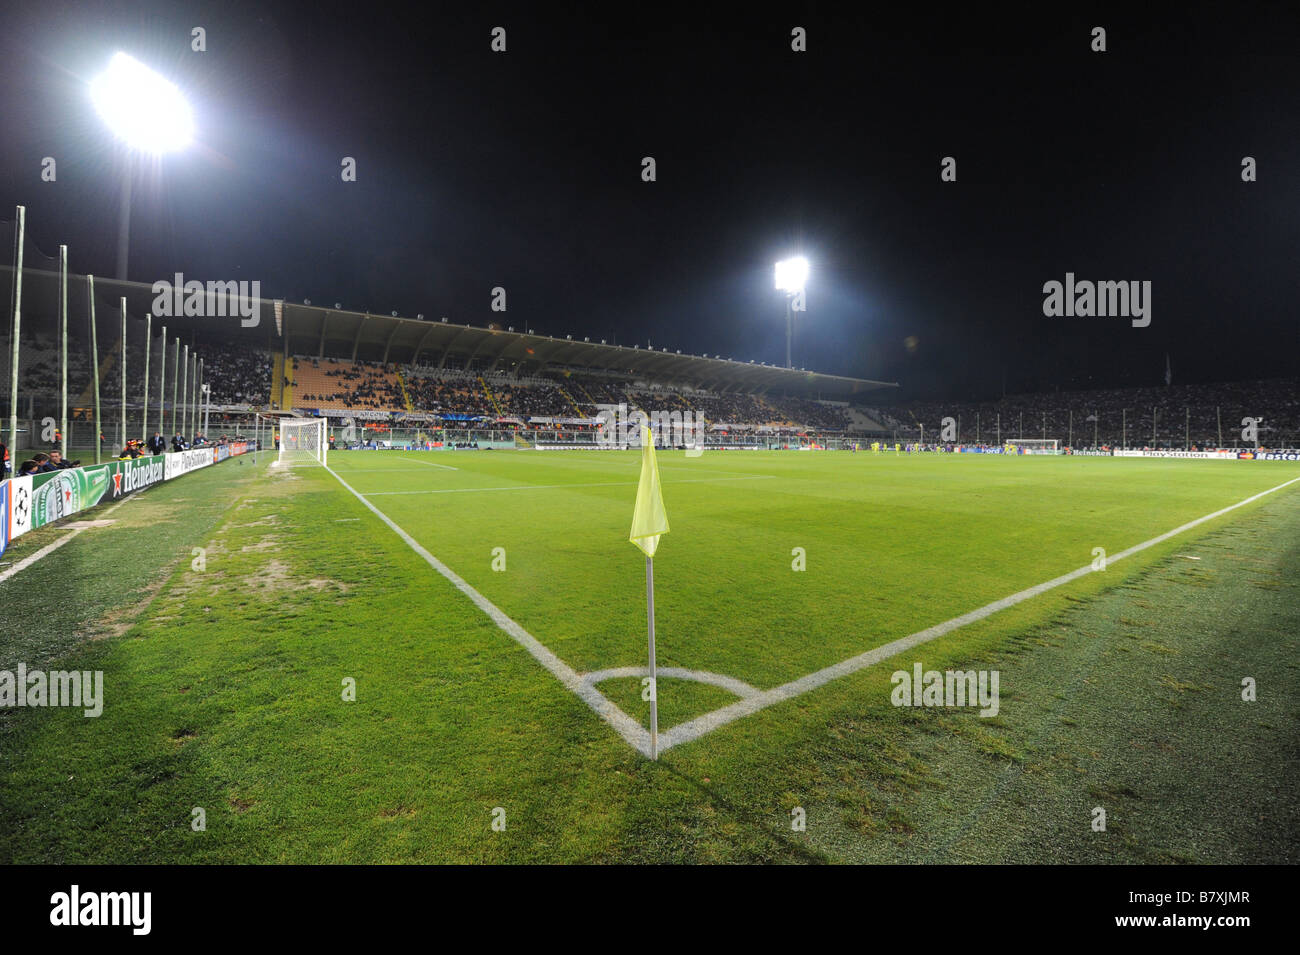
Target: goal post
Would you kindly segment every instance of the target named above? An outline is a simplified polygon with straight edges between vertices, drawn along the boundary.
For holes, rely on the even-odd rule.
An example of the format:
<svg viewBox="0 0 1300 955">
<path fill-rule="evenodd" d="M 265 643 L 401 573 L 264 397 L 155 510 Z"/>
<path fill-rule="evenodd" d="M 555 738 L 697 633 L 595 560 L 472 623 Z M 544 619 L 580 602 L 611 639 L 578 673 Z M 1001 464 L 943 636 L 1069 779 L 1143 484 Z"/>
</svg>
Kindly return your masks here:
<svg viewBox="0 0 1300 955">
<path fill-rule="evenodd" d="M 327 422 L 325 418 L 283 418 L 278 421 L 279 431 L 279 449 L 277 464 L 283 466 L 308 465 L 313 464 L 326 465 L 328 445 L 326 434 Z"/>
<path fill-rule="evenodd" d="M 1062 453 L 1060 449 L 1058 439 L 1029 439 L 1017 438 L 1006 440 L 1006 445 L 1013 453 L 1039 455 L 1058 455 Z"/>
</svg>

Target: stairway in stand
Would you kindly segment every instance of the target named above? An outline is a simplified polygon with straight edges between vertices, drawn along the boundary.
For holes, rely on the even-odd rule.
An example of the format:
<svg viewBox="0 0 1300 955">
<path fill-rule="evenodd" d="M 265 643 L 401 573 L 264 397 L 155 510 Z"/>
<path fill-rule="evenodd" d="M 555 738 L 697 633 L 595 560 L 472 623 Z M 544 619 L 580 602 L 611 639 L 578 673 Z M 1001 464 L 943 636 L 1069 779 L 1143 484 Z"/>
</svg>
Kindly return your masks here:
<svg viewBox="0 0 1300 955">
<path fill-rule="evenodd" d="M 482 389 L 499 416 L 504 416 L 504 413 L 483 377 L 481 375 L 477 380 Z"/>
</svg>

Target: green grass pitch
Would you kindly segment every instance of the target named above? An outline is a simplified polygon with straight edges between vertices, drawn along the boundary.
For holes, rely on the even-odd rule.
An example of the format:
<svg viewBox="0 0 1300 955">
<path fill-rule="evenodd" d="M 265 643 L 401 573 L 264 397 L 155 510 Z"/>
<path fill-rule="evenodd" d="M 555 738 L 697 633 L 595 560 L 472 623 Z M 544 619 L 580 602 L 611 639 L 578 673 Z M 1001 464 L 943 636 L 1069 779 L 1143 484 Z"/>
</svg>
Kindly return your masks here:
<svg viewBox="0 0 1300 955">
<path fill-rule="evenodd" d="M 97 720 L 66 710 L 0 711 L 0 859 L 7 861 L 191 862 L 686 861 L 1297 861 L 1296 652 L 1300 626 L 1300 482 L 1040 596 L 670 748 L 652 764 L 344 487 L 349 486 L 577 673 L 646 666 L 645 559 L 627 540 L 640 461 L 637 452 L 483 451 L 450 453 L 334 452 L 328 470 L 231 461 L 145 493 L 2 586 L 0 667 L 103 669 L 107 700 Z M 655 561 L 658 664 L 771 689 L 1076 569 L 1290 480 L 1300 472 L 1288 463 L 813 452 L 659 453 L 670 530 Z M 998 669 L 1001 712 L 893 707 L 890 674 L 919 662 L 927 669 Z M 692 679 L 663 677 L 658 688 L 661 732 L 737 701 L 731 689 Z M 636 722 L 649 720 L 636 674 L 601 681 L 598 690 Z M 57 526 L 20 538 L 4 560 L 20 560 L 63 533 Z M 1258 702 L 1241 702 L 1242 677 L 1258 681 Z M 1093 807 L 1107 808 L 1108 831 L 1091 830 Z"/>
</svg>

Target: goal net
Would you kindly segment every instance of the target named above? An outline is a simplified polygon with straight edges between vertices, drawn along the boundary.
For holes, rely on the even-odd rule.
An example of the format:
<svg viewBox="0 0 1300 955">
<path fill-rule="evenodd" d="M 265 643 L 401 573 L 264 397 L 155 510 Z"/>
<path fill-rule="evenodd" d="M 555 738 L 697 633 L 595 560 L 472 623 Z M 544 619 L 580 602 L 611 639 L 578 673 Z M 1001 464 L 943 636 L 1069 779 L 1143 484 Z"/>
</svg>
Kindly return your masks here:
<svg viewBox="0 0 1300 955">
<path fill-rule="evenodd" d="M 284 418 L 279 421 L 280 431 L 278 465 L 325 464 L 327 455 L 326 418 Z"/>
<path fill-rule="evenodd" d="M 1013 453 L 1025 454 L 1052 455 L 1060 454 L 1059 439 L 1008 439 L 1006 443 L 1008 448 L 1014 449 Z"/>
</svg>

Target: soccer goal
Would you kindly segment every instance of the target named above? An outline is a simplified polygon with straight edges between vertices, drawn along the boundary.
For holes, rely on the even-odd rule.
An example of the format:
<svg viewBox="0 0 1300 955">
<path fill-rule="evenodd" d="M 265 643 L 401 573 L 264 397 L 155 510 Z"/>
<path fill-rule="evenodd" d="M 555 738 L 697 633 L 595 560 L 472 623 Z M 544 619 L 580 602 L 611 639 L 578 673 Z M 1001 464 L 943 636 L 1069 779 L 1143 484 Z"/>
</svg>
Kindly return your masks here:
<svg viewBox="0 0 1300 955">
<path fill-rule="evenodd" d="M 1013 453 L 1040 455 L 1057 455 L 1061 453 L 1058 439 L 1007 439 L 1007 445 L 1017 450 Z"/>
<path fill-rule="evenodd" d="M 328 445 L 326 434 L 327 421 L 323 418 L 284 418 L 279 421 L 280 436 L 277 465 L 290 466 L 305 464 L 326 464 Z"/>
</svg>

